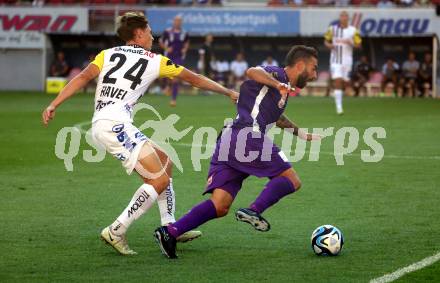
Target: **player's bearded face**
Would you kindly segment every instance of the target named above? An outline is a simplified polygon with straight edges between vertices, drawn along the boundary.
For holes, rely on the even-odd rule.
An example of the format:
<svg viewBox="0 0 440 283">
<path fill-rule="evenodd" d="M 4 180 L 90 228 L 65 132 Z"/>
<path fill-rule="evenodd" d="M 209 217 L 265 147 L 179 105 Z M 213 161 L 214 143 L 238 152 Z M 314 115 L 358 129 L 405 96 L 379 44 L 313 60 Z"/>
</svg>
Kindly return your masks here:
<svg viewBox="0 0 440 283">
<path fill-rule="evenodd" d="M 316 80 L 317 78 L 317 59 L 315 58 L 310 58 L 312 59 L 306 61 L 304 65 L 304 68 L 300 74 L 298 75 L 296 85 L 299 88 L 304 88 L 307 84 L 307 82 Z"/>
<path fill-rule="evenodd" d="M 306 69 L 306 67 L 303 72 L 300 74 L 299 74 L 296 85 L 299 88 L 304 88 L 309 80 L 308 73 Z"/>
</svg>

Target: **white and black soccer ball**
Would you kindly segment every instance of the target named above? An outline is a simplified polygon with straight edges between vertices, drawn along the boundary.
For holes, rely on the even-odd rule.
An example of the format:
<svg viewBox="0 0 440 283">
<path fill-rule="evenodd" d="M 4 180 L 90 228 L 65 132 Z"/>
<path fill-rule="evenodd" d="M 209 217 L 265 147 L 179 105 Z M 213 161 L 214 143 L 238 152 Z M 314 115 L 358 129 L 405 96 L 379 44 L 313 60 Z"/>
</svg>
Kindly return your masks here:
<svg viewBox="0 0 440 283">
<path fill-rule="evenodd" d="M 312 234 L 311 239 L 312 248 L 316 255 L 324 255 L 335 256 L 339 254 L 342 249 L 344 242 L 343 234 L 339 229 L 331 225 L 322 225 L 314 230 Z"/>
</svg>

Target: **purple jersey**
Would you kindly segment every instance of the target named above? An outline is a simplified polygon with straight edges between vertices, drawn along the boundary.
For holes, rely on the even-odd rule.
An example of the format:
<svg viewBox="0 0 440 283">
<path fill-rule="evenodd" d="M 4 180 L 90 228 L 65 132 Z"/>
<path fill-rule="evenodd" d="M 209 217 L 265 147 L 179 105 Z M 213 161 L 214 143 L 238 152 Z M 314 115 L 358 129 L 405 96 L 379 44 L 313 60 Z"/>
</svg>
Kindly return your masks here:
<svg viewBox="0 0 440 283">
<path fill-rule="evenodd" d="M 239 128 L 252 127 L 254 132 L 255 131 L 265 132 L 267 126 L 276 122 L 282 114 L 287 104 L 288 95 L 284 101 L 278 90 L 259 83 L 253 80 L 247 80 L 240 86 L 240 94 L 237 106 L 238 117 L 233 122 L 232 128 Z M 276 79 L 282 83 L 288 83 L 288 78 L 283 68 L 274 66 L 263 66 L 264 70 L 272 75 Z"/>
<path fill-rule="evenodd" d="M 249 175 L 272 178 L 291 168 L 287 158 L 265 133 L 269 125 L 275 123 L 283 113 L 287 103 L 288 95 L 284 100 L 278 90 L 264 85 L 252 80 L 247 80 L 241 85 L 239 101 L 237 106 L 238 114 L 231 127 L 225 127 L 217 140 L 208 175 L 208 181 L 205 193 L 212 193 L 214 189 L 221 188 L 230 193 L 234 198 L 241 188 L 243 182 Z M 271 74 L 274 78 L 283 83 L 288 83 L 288 78 L 283 68 L 272 66 L 263 66 L 264 70 Z M 260 132 L 264 134 L 254 137 L 253 132 Z"/>
<path fill-rule="evenodd" d="M 165 56 L 169 57 L 170 59 L 175 61 L 179 59 L 183 59 L 183 55 L 182 51 L 186 42 L 188 42 L 189 39 L 187 33 L 183 30 L 181 30 L 177 31 L 171 28 L 167 28 L 164 32 L 162 36 L 162 41 L 165 46 L 173 48 L 172 49 L 172 51 L 168 53 L 165 53 Z"/>
</svg>

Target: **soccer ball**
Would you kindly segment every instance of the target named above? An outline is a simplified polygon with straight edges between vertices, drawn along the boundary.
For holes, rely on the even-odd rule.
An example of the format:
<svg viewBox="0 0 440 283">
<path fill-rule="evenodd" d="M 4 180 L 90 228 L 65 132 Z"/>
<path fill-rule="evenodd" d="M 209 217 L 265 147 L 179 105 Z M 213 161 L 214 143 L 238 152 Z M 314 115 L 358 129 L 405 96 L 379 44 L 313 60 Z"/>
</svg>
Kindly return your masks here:
<svg viewBox="0 0 440 283">
<path fill-rule="evenodd" d="M 322 225 L 314 230 L 312 234 L 311 239 L 312 248 L 316 255 L 326 255 L 335 256 L 339 254 L 342 249 L 344 242 L 343 236 L 341 231 L 337 228 L 331 225 Z"/>
</svg>

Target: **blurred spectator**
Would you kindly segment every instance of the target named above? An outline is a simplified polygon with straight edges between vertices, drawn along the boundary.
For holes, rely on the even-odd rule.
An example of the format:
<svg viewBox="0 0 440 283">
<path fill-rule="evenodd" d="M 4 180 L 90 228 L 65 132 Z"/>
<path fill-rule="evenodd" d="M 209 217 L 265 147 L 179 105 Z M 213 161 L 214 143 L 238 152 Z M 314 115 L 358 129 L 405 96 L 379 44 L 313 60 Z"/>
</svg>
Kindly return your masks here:
<svg viewBox="0 0 440 283">
<path fill-rule="evenodd" d="M 41 7 L 43 6 L 45 1 L 43 0 L 33 0 L 32 2 L 32 6 Z"/>
<path fill-rule="evenodd" d="M 401 0 L 397 2 L 401 5 L 400 6 L 406 7 L 410 7 L 414 5 L 414 0 Z"/>
<path fill-rule="evenodd" d="M 270 54 L 262 63 L 262 66 L 277 66 L 277 67 L 279 66 L 278 62 L 274 59 L 273 58 Z"/>
<path fill-rule="evenodd" d="M 416 5 L 422 6 L 426 6 L 431 4 L 431 0 L 416 0 Z M 433 4 L 437 4 L 435 3 L 439 4 L 439 1 L 437 0 L 436 1 L 432 1 Z"/>
<path fill-rule="evenodd" d="M 198 66 L 199 72 L 207 77 L 213 78 L 213 74 L 211 66 L 211 62 L 214 56 L 213 48 L 212 46 L 214 39 L 214 37 L 210 34 L 209 34 L 205 36 L 205 41 L 203 45 L 199 50 L 199 61 Z"/>
<path fill-rule="evenodd" d="M 192 0 L 180 0 L 180 4 L 186 6 L 193 5 L 194 3 L 194 1 Z"/>
<path fill-rule="evenodd" d="M 319 5 L 323 5 L 328 6 L 335 4 L 335 1 L 333 0 L 318 0 Z"/>
<path fill-rule="evenodd" d="M 431 95 L 432 87 L 432 77 L 433 71 L 432 56 L 430 52 L 424 54 L 424 60 L 421 65 L 419 71 L 419 79 L 418 84 L 420 88 L 421 93 L 424 97 L 428 97 Z"/>
<path fill-rule="evenodd" d="M 380 8 L 391 8 L 395 7 L 395 4 L 390 0 L 379 0 L 377 4 L 377 7 Z"/>
<path fill-rule="evenodd" d="M 237 88 L 240 83 L 245 80 L 245 75 L 246 71 L 248 68 L 248 63 L 245 61 L 243 53 L 238 53 L 235 60 L 231 62 L 230 68 L 231 72 L 231 74 L 230 85 L 236 88 Z"/>
<path fill-rule="evenodd" d="M 420 63 L 416 59 L 416 55 L 414 52 L 410 51 L 408 56 L 408 60 L 405 61 L 402 66 L 402 76 L 399 82 L 398 91 L 398 96 L 400 97 L 405 96 L 414 97 L 417 86 L 417 80 Z"/>
<path fill-rule="evenodd" d="M 222 5 L 222 0 L 193 0 L 193 5 Z"/>
<path fill-rule="evenodd" d="M 65 59 L 65 57 L 64 52 L 60 51 L 58 51 L 56 55 L 56 57 L 52 63 L 50 69 L 50 76 L 57 77 L 66 77 L 68 74 L 69 70 L 69 66 Z"/>
<path fill-rule="evenodd" d="M 387 94 L 388 97 L 391 92 L 394 96 L 394 94 L 396 90 L 399 72 L 399 65 L 391 58 L 389 58 L 383 66 L 382 68 L 383 78 L 381 88 L 382 92 L 386 94 Z"/>
<path fill-rule="evenodd" d="M 224 86 L 226 86 L 228 81 L 230 67 L 229 63 L 226 59 L 220 60 L 220 59 L 216 61 L 215 62 L 216 77 L 215 79 Z"/>
<path fill-rule="evenodd" d="M 365 87 L 365 83 L 369 81 L 373 69 L 371 65 L 368 60 L 367 56 L 363 55 L 362 57 L 361 55 L 360 61 L 355 65 L 354 70 L 352 76 L 352 85 L 354 92 L 354 96 L 358 97 L 361 90 L 366 91 Z"/>
<path fill-rule="evenodd" d="M 305 3 L 304 2 L 303 0 L 269 0 L 267 4 L 270 6 L 279 6 L 284 5 L 297 6 L 301 6 Z"/>
<path fill-rule="evenodd" d="M 349 6 L 350 2 L 350 0 L 334 0 L 334 5 L 338 7 L 344 7 Z"/>
</svg>

